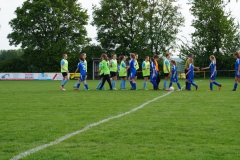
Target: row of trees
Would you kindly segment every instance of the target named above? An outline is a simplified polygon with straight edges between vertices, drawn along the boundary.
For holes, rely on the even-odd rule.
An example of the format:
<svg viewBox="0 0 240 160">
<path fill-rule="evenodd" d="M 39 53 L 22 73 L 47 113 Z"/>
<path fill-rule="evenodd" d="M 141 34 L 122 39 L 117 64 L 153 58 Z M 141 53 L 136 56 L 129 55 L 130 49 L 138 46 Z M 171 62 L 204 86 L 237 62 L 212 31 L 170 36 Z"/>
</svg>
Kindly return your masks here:
<svg viewBox="0 0 240 160">
<path fill-rule="evenodd" d="M 141 58 L 145 55 L 163 54 L 179 48 L 181 57 L 185 58 L 187 54 L 192 53 L 201 58 L 196 58 L 196 65 L 200 65 L 204 66 L 209 64 L 209 54 L 215 54 L 222 64 L 217 66 L 221 69 L 229 69 L 233 67 L 223 64 L 233 60 L 228 55 L 240 48 L 239 26 L 231 16 L 231 12 L 226 12 L 225 9 L 228 1 L 216 0 L 207 1 L 203 0 L 189 0 L 191 7 L 190 11 L 195 18 L 191 25 L 195 28 L 195 32 L 191 36 L 191 40 L 188 42 L 183 41 L 182 45 L 177 45 L 177 35 L 184 23 L 184 18 L 180 11 L 181 7 L 173 0 L 114 0 L 100 0 L 100 6 L 93 5 L 93 20 L 91 24 L 97 27 L 97 41 L 101 44 L 97 45 L 89 45 L 91 39 L 87 37 L 87 32 L 85 26 L 88 22 L 88 17 L 86 9 L 83 9 L 77 0 L 26 0 L 21 7 L 18 7 L 15 12 L 17 17 L 13 19 L 9 23 L 13 30 L 8 36 L 10 45 L 21 45 L 24 54 L 17 58 L 21 59 L 22 64 L 21 71 L 26 72 L 44 72 L 59 71 L 59 64 L 60 58 L 63 53 L 68 53 L 72 66 L 69 67 L 74 70 L 76 66 L 80 52 L 86 52 L 88 56 L 87 60 L 91 61 L 91 58 L 99 57 L 103 53 L 111 53 L 126 54 L 132 52 L 139 53 Z M 3 71 L 2 65 L 5 61 L 0 63 L 0 70 Z M 17 70 L 8 70 L 12 72 Z"/>
</svg>

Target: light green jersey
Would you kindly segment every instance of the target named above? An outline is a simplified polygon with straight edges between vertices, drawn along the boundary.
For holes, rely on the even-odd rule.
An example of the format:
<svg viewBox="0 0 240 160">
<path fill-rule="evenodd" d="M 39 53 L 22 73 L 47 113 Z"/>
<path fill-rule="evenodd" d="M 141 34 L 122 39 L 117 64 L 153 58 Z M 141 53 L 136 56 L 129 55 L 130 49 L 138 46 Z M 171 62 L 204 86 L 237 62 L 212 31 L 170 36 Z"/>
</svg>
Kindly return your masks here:
<svg viewBox="0 0 240 160">
<path fill-rule="evenodd" d="M 61 72 L 66 72 L 66 70 L 68 71 L 68 61 L 64 59 L 61 60 L 61 63 L 60 66 L 61 66 Z M 62 69 L 62 65 L 64 69 Z M 65 70 L 64 70 L 65 69 Z"/>
<path fill-rule="evenodd" d="M 136 61 L 136 66 L 135 67 L 137 71 L 139 69 L 139 65 L 137 61 L 138 60 L 134 60 Z"/>
<path fill-rule="evenodd" d="M 142 65 L 142 70 L 143 68 L 142 72 L 143 76 L 150 76 L 150 62 L 148 62 L 144 61 Z"/>
<path fill-rule="evenodd" d="M 111 61 L 110 70 L 112 72 L 117 72 L 117 60 L 116 59 L 112 59 Z"/>
<path fill-rule="evenodd" d="M 126 65 L 124 61 L 121 61 L 120 68 L 119 76 L 122 77 L 126 77 L 127 75 L 126 69 Z"/>
<path fill-rule="evenodd" d="M 110 73 L 110 72 L 108 64 L 106 60 L 102 60 L 102 65 L 101 69 L 103 70 L 104 75 L 109 75 Z"/>
<path fill-rule="evenodd" d="M 165 59 L 163 65 L 163 69 L 164 73 L 169 73 L 170 72 L 170 63 L 168 59 Z M 167 69 L 168 69 L 168 70 L 167 71 Z M 169 72 L 168 71 L 169 69 Z"/>
</svg>

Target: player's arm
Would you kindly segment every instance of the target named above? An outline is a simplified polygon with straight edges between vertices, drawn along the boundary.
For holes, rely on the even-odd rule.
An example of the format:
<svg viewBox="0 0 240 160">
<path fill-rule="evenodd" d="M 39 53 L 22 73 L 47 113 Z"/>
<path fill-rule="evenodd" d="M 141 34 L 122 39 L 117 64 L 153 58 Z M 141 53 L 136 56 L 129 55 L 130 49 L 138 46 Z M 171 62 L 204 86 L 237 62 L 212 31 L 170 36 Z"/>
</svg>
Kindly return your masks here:
<svg viewBox="0 0 240 160">
<path fill-rule="evenodd" d="M 77 67 L 74 73 L 75 75 L 76 73 L 79 69 Z"/>
<path fill-rule="evenodd" d="M 211 67 L 204 67 L 206 68 L 202 68 L 201 70 L 209 69 Z"/>
<path fill-rule="evenodd" d="M 146 70 L 145 63 L 142 63 L 142 70 Z"/>
<path fill-rule="evenodd" d="M 200 70 L 199 67 L 192 66 L 195 68 L 193 69 Z"/>
</svg>

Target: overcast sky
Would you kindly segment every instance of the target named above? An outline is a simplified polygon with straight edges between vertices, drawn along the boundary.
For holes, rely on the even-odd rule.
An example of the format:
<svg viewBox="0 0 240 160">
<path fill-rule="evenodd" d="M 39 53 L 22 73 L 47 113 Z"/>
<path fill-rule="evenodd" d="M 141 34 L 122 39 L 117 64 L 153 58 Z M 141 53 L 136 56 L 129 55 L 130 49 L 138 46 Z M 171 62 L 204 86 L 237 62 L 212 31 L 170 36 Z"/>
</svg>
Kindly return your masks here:
<svg viewBox="0 0 240 160">
<path fill-rule="evenodd" d="M 11 29 L 9 25 L 8 24 L 10 20 L 16 17 L 14 13 L 17 7 L 21 6 L 25 0 L 0 0 L 0 9 L 1 7 L 0 16 L 0 26 L 1 24 L 0 33 L 0 50 L 15 49 L 21 48 L 19 46 L 15 47 L 16 46 L 10 46 L 8 41 L 7 36 L 11 31 Z M 179 0 L 178 3 L 181 4 L 182 8 L 181 12 L 185 18 L 185 26 L 181 28 L 182 32 L 177 36 L 180 38 L 183 36 L 188 38 L 190 41 L 190 37 L 189 34 L 193 32 L 194 28 L 190 26 L 192 21 L 193 17 L 189 12 L 190 5 L 187 5 L 188 0 Z M 93 41 L 92 43 L 96 43 L 96 39 L 95 41 L 94 39 L 96 36 L 96 28 L 90 25 L 90 23 L 92 20 L 92 15 L 91 17 L 92 11 L 92 4 L 99 4 L 99 0 L 79 0 L 79 1 L 82 5 L 82 7 L 88 10 L 88 13 L 90 17 L 89 21 L 89 25 L 85 26 L 88 32 L 88 36 L 93 39 Z M 237 21 L 240 21 L 240 2 L 237 3 L 236 0 L 231 0 L 231 2 L 227 7 L 227 9 L 232 11 L 232 15 L 236 18 Z"/>
</svg>

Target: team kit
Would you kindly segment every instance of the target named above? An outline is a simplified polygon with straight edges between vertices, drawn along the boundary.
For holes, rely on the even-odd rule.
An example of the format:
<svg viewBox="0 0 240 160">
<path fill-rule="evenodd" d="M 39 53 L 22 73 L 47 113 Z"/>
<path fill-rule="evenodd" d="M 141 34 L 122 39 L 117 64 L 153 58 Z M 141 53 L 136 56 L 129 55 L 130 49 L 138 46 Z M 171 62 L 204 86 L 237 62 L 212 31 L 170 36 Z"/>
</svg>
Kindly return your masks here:
<svg viewBox="0 0 240 160">
<path fill-rule="evenodd" d="M 137 61 L 138 57 L 138 54 L 130 53 L 130 60 L 127 66 L 126 61 L 126 56 L 120 56 L 118 66 L 117 58 L 117 54 L 112 54 L 110 60 L 106 54 L 102 54 L 100 58 L 99 68 L 99 72 L 100 80 L 95 89 L 102 90 L 106 90 L 104 85 L 107 80 L 110 90 L 118 90 L 116 86 L 117 77 L 121 78 L 120 79 L 120 90 L 127 90 L 126 84 L 128 80 L 132 88 L 129 90 L 137 90 L 137 70 L 139 69 L 139 65 Z M 153 90 L 160 90 L 159 87 L 160 79 L 158 63 L 159 57 L 157 54 L 152 57 L 146 56 L 142 64 L 142 74 L 144 78 L 144 81 L 142 85 L 142 89 L 147 90 L 147 82 L 150 81 L 153 86 Z M 178 88 L 177 91 L 182 91 L 183 89 L 180 84 L 178 80 L 178 73 L 177 62 L 174 60 L 170 60 L 170 54 L 166 53 L 164 58 L 163 65 L 164 82 L 163 83 L 163 90 L 168 91 L 174 91 L 173 83 L 176 83 Z M 185 76 L 186 74 L 185 90 L 191 91 L 191 86 L 195 87 L 196 90 L 198 90 L 198 85 L 194 81 L 194 70 L 200 70 L 199 66 L 198 68 L 194 66 L 194 55 L 190 54 L 187 59 L 185 65 Z M 75 73 L 79 71 L 80 75 L 77 83 L 73 86 L 74 90 L 79 90 L 81 84 L 83 81 L 84 89 L 89 91 L 89 88 L 86 81 L 87 77 L 87 68 L 86 53 L 82 53 L 79 59 Z M 223 85 L 216 82 L 217 70 L 216 63 L 216 59 L 214 55 L 210 55 L 210 65 L 207 67 L 200 69 L 202 70 L 210 69 L 210 82 L 209 91 L 213 91 L 213 86 L 216 85 L 220 91 Z M 61 88 L 64 92 L 65 89 L 64 87 L 68 81 L 68 77 L 69 72 L 68 67 L 67 54 L 63 54 L 62 59 L 60 63 L 61 68 L 61 72 L 63 77 Z M 240 81 L 240 52 L 235 52 L 232 56 L 236 59 L 235 66 L 235 80 L 234 87 L 231 91 L 236 91 L 238 84 Z M 169 86 L 168 83 L 169 79 L 170 81 Z"/>
</svg>

